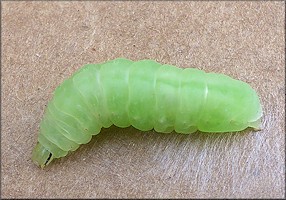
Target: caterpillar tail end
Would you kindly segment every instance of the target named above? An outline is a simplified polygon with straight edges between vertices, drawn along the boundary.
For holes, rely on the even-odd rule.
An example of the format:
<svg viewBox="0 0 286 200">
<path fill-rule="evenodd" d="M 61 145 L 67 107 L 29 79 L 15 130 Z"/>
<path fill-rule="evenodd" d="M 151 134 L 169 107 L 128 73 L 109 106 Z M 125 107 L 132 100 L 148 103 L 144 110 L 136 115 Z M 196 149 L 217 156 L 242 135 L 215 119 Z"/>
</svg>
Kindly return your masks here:
<svg viewBox="0 0 286 200">
<path fill-rule="evenodd" d="M 259 107 L 255 117 L 250 121 L 248 122 L 248 126 L 252 128 L 253 128 L 254 131 L 258 131 L 262 130 L 261 125 L 262 127 L 262 118 L 263 114 L 262 109 L 260 104 L 259 103 Z"/>
<path fill-rule="evenodd" d="M 37 165 L 41 167 L 42 169 L 47 165 L 53 160 L 53 154 L 48 150 L 41 144 L 38 142 L 36 146 L 34 148 L 32 154 L 32 161 Z"/>
</svg>

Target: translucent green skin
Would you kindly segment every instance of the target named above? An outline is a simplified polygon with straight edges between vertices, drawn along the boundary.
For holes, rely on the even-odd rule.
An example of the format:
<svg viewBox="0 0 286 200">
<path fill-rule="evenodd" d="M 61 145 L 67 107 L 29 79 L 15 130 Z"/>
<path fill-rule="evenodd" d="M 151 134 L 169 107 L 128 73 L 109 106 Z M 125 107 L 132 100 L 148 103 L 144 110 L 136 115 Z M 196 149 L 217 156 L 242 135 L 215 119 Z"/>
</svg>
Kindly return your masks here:
<svg viewBox="0 0 286 200">
<path fill-rule="evenodd" d="M 119 127 L 127 127 L 131 125 L 142 131 L 147 131 L 154 128 L 156 132 L 168 133 L 174 130 L 179 133 L 192 133 L 198 130 L 204 132 L 225 132 L 240 131 L 248 127 L 259 128 L 262 111 L 258 96 L 254 90 L 247 84 L 224 75 L 212 73 L 206 73 L 200 70 L 191 68 L 183 69 L 168 65 L 163 65 L 151 60 L 144 60 L 136 62 L 121 58 L 104 63 L 87 65 L 82 68 L 70 78 L 66 80 L 55 90 L 53 99 L 49 102 L 40 126 L 40 132 L 37 144 L 33 152 L 32 160 L 42 167 L 50 163 L 53 158 L 59 158 L 65 156 L 70 151 L 76 150 L 80 144 L 88 143 L 93 135 L 98 134 L 102 127 L 107 128 L 113 124 Z"/>
</svg>

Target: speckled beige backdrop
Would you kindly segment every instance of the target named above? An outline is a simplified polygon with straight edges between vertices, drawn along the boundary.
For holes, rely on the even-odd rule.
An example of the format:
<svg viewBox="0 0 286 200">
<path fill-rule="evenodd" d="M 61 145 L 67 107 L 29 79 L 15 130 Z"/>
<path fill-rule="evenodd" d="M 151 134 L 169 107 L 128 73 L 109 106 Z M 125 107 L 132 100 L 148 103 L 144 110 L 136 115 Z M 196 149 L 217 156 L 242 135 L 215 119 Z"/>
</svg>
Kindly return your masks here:
<svg viewBox="0 0 286 200">
<path fill-rule="evenodd" d="M 284 30 L 284 2 L 110 2 L 2 2 L 2 85 L 1 98 L 2 102 L 1 167 L 1 196 L 6 198 L 13 197 L 39 198 L 44 197 L 69 198 L 67 197 L 120 198 L 160 197 L 207 198 L 215 197 L 226 198 L 282 198 L 285 194 L 285 168 L 284 157 L 285 134 L 284 109 L 285 87 L 284 76 L 285 71 L 284 52 L 285 45 Z M 130 128 L 122 129 L 114 127 L 104 130 L 89 143 L 67 157 L 56 161 L 43 171 L 31 162 L 31 151 L 36 142 L 40 121 L 45 107 L 55 87 L 84 64 L 101 62 L 123 56 L 135 60 L 147 58 L 181 67 L 196 67 L 203 70 L 223 73 L 247 82 L 257 90 L 262 102 L 264 111 L 262 131 L 254 132 L 249 129 L 240 133 L 216 134 L 207 134 L 197 133 L 187 136 L 176 134 L 159 134 L 152 131 L 146 133 Z"/>
</svg>

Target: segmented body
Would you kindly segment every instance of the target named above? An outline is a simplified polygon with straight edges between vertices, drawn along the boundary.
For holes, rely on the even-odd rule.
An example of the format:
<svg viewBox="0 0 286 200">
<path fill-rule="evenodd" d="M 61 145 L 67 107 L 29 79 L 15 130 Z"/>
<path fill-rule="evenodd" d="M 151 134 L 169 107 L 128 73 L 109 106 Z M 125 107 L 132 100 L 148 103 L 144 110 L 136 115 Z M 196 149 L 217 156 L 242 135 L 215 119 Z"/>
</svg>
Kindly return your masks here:
<svg viewBox="0 0 286 200">
<path fill-rule="evenodd" d="M 191 133 L 198 130 L 204 132 L 222 132 L 239 131 L 249 127 L 258 128 L 262 112 L 258 97 L 254 90 L 246 83 L 236 80 L 222 74 L 206 73 L 200 70 L 191 68 L 183 69 L 168 65 L 163 65 L 151 60 L 133 61 L 125 59 L 116 59 L 105 63 L 86 65 L 70 78 L 66 80 L 55 90 L 53 98 L 49 103 L 40 126 L 39 142 L 33 153 L 33 160 L 42 166 L 47 164 L 51 159 L 65 156 L 70 151 L 76 150 L 80 145 L 89 142 L 92 136 L 98 134 L 102 127 L 107 128 L 113 124 L 119 127 L 125 127 L 132 126 L 143 131 L 154 129 L 158 132 L 167 133 L 174 131 L 181 133 Z"/>
</svg>

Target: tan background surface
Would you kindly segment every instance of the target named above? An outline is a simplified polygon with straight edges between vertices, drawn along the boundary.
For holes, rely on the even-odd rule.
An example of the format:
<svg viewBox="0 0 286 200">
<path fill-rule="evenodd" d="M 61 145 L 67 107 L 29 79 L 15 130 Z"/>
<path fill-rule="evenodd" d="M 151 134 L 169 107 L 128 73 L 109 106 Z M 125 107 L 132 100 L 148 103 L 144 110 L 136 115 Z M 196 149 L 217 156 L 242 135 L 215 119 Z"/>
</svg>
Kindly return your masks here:
<svg viewBox="0 0 286 200">
<path fill-rule="evenodd" d="M 2 197 L 166 197 L 205 198 L 209 197 L 282 198 L 285 193 L 284 171 L 285 145 L 284 99 L 285 95 L 284 82 L 285 65 L 284 60 L 284 6 L 282 2 L 135 2 L 5 2 L 2 5 L 2 125 L 1 156 L 2 174 L 1 178 Z M 264 113 L 262 131 L 254 132 L 249 129 L 240 133 L 216 134 L 207 134 L 197 133 L 186 136 L 178 134 L 159 134 L 152 131 L 143 133 L 132 128 L 121 129 L 114 127 L 104 130 L 89 143 L 67 157 L 54 162 L 43 171 L 31 162 L 31 151 L 36 142 L 40 121 L 45 107 L 55 87 L 84 64 L 101 62 L 123 56 L 135 60 L 147 58 L 182 67 L 196 67 L 203 70 L 223 73 L 247 82 L 256 89 L 262 101 Z"/>
</svg>

